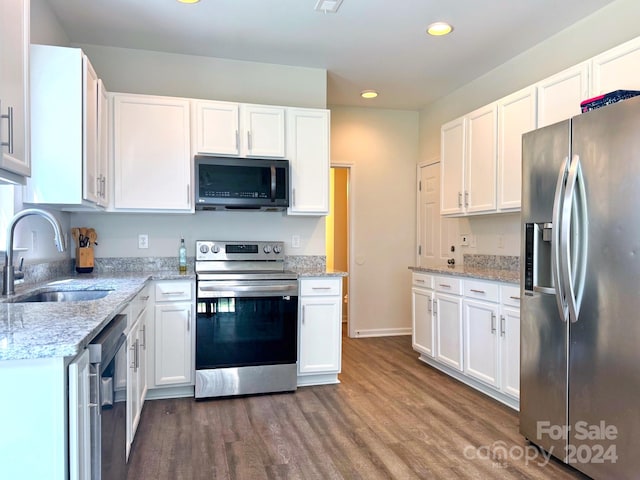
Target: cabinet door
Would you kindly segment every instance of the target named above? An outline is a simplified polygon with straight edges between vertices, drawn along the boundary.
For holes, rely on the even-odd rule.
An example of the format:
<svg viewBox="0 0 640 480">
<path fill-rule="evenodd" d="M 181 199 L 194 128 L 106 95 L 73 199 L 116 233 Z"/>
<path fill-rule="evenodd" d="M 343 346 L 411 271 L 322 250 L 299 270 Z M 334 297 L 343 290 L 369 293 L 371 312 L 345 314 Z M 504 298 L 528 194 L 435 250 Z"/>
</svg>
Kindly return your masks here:
<svg viewBox="0 0 640 480">
<path fill-rule="evenodd" d="M 69 378 L 69 479 L 74 480 L 83 480 L 91 478 L 91 436 L 90 413 L 90 375 L 89 352 L 85 349 L 82 354 L 69 364 L 68 370 Z"/>
<path fill-rule="evenodd" d="M 437 292 L 434 294 L 436 314 L 436 359 L 460 371 L 463 371 L 462 326 L 462 302 L 460 297 L 444 294 Z"/>
<path fill-rule="evenodd" d="M 242 119 L 244 127 L 244 137 L 241 142 L 245 147 L 246 156 L 265 157 L 285 157 L 285 109 L 280 107 L 271 107 L 255 105 L 242 105 Z"/>
<path fill-rule="evenodd" d="M 501 388 L 503 392 L 519 399 L 520 378 L 519 376 L 520 370 L 520 313 L 519 309 L 511 307 L 503 307 L 501 317 L 500 331 L 501 339 Z"/>
<path fill-rule="evenodd" d="M 497 304 L 464 299 L 464 350 L 465 362 L 464 371 L 468 375 L 495 387 L 499 387 L 498 379 L 499 365 L 499 358 L 498 353 L 499 343 L 497 309 Z"/>
<path fill-rule="evenodd" d="M 291 189 L 290 206 L 288 210 L 288 215 L 326 215 L 329 211 L 329 181 L 330 173 L 329 150 L 329 111 L 316 109 L 288 109 L 287 115 L 288 121 L 288 129 Z"/>
<path fill-rule="evenodd" d="M 572 67 L 542 81 L 537 84 L 537 99 L 538 127 L 546 126 L 571 117 L 581 113 L 580 103 L 584 100 L 589 98 L 589 63 L 585 62 Z"/>
<path fill-rule="evenodd" d="M 192 344 L 191 340 L 192 318 L 192 303 L 171 303 L 169 304 L 156 305 L 155 310 L 155 386 L 182 384 L 192 383 Z"/>
<path fill-rule="evenodd" d="M 4 178 L 11 181 L 20 181 L 21 177 L 30 175 L 29 93 L 29 55 L 30 37 L 29 33 L 30 7 L 29 0 L 13 0 L 0 2 L 0 114 L 4 116 L 0 120 L 0 142 L 8 142 L 9 144 L 0 148 L 0 184 Z"/>
<path fill-rule="evenodd" d="M 333 373 L 339 373 L 341 365 L 341 296 L 318 296 L 316 297 L 300 297 L 299 353 L 298 374 Z"/>
<path fill-rule="evenodd" d="M 464 168 L 466 123 L 465 118 L 459 118 L 442 126 L 441 131 L 441 214 L 445 215 L 450 214 L 459 214 L 463 212 Z"/>
<path fill-rule="evenodd" d="M 101 80 L 98 80 L 98 97 L 97 126 L 98 133 L 97 140 L 97 162 L 98 166 L 97 175 L 98 205 L 105 207 L 108 206 L 110 197 L 108 193 L 110 186 L 108 182 L 109 172 L 109 105 L 108 94 Z"/>
<path fill-rule="evenodd" d="M 235 103 L 223 102 L 194 102 L 194 125 L 195 133 L 194 137 L 195 145 L 194 152 L 202 154 L 217 154 L 238 156 L 240 152 L 239 105 Z"/>
<path fill-rule="evenodd" d="M 467 117 L 467 131 L 465 167 L 465 181 L 466 187 L 464 192 L 463 201 L 467 213 L 475 213 L 495 211 L 496 207 L 497 150 L 497 105 L 493 103 L 470 113 Z"/>
<path fill-rule="evenodd" d="M 114 189 L 115 193 L 114 204 L 115 209 L 155 211 L 192 210 L 191 185 L 191 163 L 189 133 L 189 101 L 177 98 L 139 95 L 132 96 L 122 95 L 114 95 Z"/>
<path fill-rule="evenodd" d="M 497 208 L 502 211 L 509 210 L 515 211 L 520 210 L 521 198 L 522 146 L 522 134 L 536 128 L 536 103 L 535 88 L 529 87 L 504 98 L 498 102 L 498 176 L 497 183 L 498 187 Z"/>
<path fill-rule="evenodd" d="M 592 61 L 592 69 L 593 75 L 591 92 L 592 96 L 595 96 L 622 89 L 627 90 L 640 90 L 640 70 L 638 67 L 640 64 L 640 38 L 636 38 L 593 58 Z"/>
<path fill-rule="evenodd" d="M 127 336 L 127 389 L 126 393 L 127 401 L 127 441 L 126 454 L 128 459 L 131 445 L 133 442 L 139 421 L 140 415 L 140 406 L 138 392 L 139 348 L 138 335 L 138 323 L 132 327 Z"/>
<path fill-rule="evenodd" d="M 412 345 L 415 351 L 434 357 L 434 327 L 432 302 L 433 300 L 433 292 L 429 290 L 414 287 L 412 290 L 412 318 L 413 324 L 412 335 Z"/>
<path fill-rule="evenodd" d="M 82 124 L 83 134 L 83 140 L 82 144 L 83 154 L 83 198 L 94 203 L 98 203 L 99 199 L 99 182 L 98 177 L 99 173 L 98 128 L 98 101 L 99 95 L 98 78 L 96 73 L 85 54 L 82 58 L 83 88 L 82 91 L 83 113 L 83 120 Z"/>
</svg>

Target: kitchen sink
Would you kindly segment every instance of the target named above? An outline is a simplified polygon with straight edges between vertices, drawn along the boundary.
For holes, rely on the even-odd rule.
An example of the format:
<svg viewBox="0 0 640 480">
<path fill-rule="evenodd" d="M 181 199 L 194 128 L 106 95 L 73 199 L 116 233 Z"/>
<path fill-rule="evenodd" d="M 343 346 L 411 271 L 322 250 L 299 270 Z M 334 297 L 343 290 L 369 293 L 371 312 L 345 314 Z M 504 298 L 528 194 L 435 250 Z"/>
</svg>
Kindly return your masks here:
<svg viewBox="0 0 640 480">
<path fill-rule="evenodd" d="M 58 290 L 52 291 L 51 290 L 32 294 L 22 297 L 17 298 L 14 303 L 48 302 L 59 302 L 82 301 L 94 300 L 104 298 L 112 290 Z"/>
</svg>

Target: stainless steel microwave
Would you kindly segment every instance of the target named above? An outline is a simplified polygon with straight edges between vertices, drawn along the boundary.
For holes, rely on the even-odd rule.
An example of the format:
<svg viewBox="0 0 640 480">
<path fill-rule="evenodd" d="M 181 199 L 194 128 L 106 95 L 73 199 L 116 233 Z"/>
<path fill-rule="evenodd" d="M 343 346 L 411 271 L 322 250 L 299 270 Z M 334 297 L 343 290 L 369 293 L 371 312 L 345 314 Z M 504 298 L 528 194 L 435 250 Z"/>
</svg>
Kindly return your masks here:
<svg viewBox="0 0 640 480">
<path fill-rule="evenodd" d="M 195 199 L 195 206 L 197 210 L 243 210 L 278 211 L 285 210 L 289 205 L 289 160 L 281 160 L 220 157 L 197 155 L 194 159 L 196 184 Z"/>
</svg>

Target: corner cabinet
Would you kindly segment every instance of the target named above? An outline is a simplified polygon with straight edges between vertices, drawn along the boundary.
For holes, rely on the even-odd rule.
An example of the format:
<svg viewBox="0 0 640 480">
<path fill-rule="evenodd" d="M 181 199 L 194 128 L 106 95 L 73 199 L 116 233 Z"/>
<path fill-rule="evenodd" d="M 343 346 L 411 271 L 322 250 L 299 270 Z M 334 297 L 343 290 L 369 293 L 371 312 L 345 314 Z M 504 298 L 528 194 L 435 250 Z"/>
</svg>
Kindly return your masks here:
<svg viewBox="0 0 640 480">
<path fill-rule="evenodd" d="M 311 109 L 289 108 L 287 112 L 287 131 L 288 145 L 287 150 L 290 163 L 290 207 L 287 211 L 288 215 L 327 215 L 329 211 L 330 141 L 330 111 L 320 109 Z"/>
<path fill-rule="evenodd" d="M 29 203 L 55 205 L 62 209 L 94 209 L 99 205 L 104 205 L 102 194 L 105 159 L 99 157 L 105 151 L 99 149 L 99 134 L 106 127 L 100 124 L 107 119 L 99 114 L 99 79 L 88 58 L 80 49 L 45 45 L 31 45 L 31 141 L 32 173 L 24 193 L 24 202 Z"/>
<path fill-rule="evenodd" d="M 113 134 L 114 194 L 113 210 L 118 211 L 193 212 L 191 176 L 190 121 L 190 103 L 188 99 L 142 95 L 113 94 Z"/>
<path fill-rule="evenodd" d="M 556 74 L 536 84 L 537 94 L 537 107 L 538 127 L 543 127 L 572 117 L 581 113 L 580 103 L 584 100 L 589 98 L 589 62 L 584 62 Z"/>
<path fill-rule="evenodd" d="M 310 277 L 299 279 L 299 313 L 298 350 L 299 354 L 298 365 L 298 386 L 339 383 L 337 376 L 341 369 L 342 321 L 342 277 Z"/>
<path fill-rule="evenodd" d="M 280 158 L 285 157 L 285 108 L 262 105 L 244 104 L 216 101 L 193 100 L 194 153 L 198 154 L 255 157 L 271 157 Z"/>
<path fill-rule="evenodd" d="M 0 2 L 0 157 L 0 183 L 24 183 L 24 178 L 31 176 L 30 157 L 29 87 L 30 5 L 29 0 L 13 0 Z"/>
</svg>

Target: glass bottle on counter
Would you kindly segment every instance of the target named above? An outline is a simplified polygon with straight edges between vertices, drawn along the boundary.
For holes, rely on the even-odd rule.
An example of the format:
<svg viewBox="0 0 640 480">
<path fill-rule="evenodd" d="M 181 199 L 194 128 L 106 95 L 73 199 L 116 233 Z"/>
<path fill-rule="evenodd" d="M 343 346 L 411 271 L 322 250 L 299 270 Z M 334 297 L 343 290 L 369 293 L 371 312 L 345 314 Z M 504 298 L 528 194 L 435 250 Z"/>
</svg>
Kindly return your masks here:
<svg viewBox="0 0 640 480">
<path fill-rule="evenodd" d="M 187 271 L 187 256 L 185 243 L 183 237 L 181 237 L 181 240 L 179 250 L 179 272 L 182 273 L 186 273 Z"/>
</svg>

